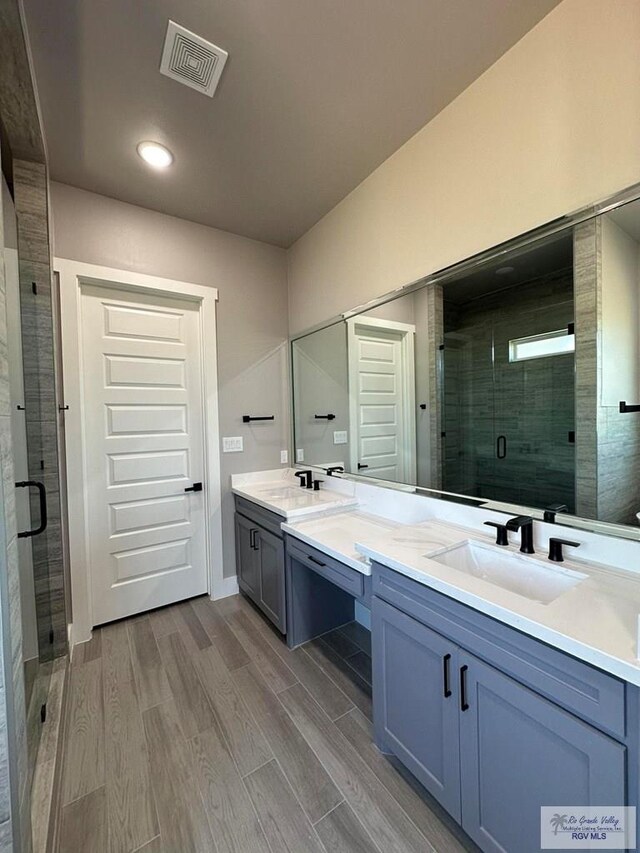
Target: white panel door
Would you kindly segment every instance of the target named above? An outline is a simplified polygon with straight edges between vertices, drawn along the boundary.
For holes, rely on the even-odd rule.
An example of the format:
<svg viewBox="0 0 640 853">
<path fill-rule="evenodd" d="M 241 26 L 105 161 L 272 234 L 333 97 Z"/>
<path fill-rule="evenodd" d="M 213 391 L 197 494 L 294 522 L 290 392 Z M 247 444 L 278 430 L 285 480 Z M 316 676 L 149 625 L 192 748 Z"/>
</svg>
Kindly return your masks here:
<svg viewBox="0 0 640 853">
<path fill-rule="evenodd" d="M 405 432 L 403 400 L 403 385 L 402 334 L 396 332 L 356 326 L 357 368 L 356 380 L 357 434 L 357 473 L 377 478 L 403 482 L 405 478 L 405 470 L 403 450 L 403 437 Z"/>
<path fill-rule="evenodd" d="M 189 301 L 95 286 L 83 286 L 81 300 L 83 393 L 87 483 L 88 534 L 93 621 L 96 625 L 207 592 L 204 492 L 184 490 L 204 480 L 203 402 L 199 312 L 198 305 Z"/>
</svg>

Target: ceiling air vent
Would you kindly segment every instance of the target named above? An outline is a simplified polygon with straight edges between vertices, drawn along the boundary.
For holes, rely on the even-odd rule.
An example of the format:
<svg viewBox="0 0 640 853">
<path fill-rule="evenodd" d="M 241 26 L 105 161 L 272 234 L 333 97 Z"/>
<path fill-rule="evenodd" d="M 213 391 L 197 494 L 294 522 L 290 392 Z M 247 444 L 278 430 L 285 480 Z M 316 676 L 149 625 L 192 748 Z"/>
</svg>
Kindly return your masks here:
<svg viewBox="0 0 640 853">
<path fill-rule="evenodd" d="M 161 73 L 210 97 L 214 94 L 228 56 L 227 52 L 170 20 L 168 24 L 167 33 L 160 68 Z"/>
</svg>

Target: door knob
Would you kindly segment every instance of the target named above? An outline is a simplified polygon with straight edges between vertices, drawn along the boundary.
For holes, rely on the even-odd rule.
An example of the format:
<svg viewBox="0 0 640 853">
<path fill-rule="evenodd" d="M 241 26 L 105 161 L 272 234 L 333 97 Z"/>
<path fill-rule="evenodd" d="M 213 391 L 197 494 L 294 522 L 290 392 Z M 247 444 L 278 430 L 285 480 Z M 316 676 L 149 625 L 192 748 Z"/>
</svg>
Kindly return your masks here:
<svg viewBox="0 0 640 853">
<path fill-rule="evenodd" d="M 184 491 L 187 492 L 201 492 L 203 489 L 203 484 L 200 482 L 196 482 L 190 487 L 185 488 Z"/>
</svg>

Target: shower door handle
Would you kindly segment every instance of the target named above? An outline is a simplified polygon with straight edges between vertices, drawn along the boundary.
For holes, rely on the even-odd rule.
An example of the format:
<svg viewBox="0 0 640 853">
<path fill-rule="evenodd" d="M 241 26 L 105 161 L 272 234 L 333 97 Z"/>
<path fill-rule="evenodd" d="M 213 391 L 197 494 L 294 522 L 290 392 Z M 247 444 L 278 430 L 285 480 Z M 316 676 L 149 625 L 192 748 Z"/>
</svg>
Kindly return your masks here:
<svg viewBox="0 0 640 853">
<path fill-rule="evenodd" d="M 496 455 L 498 459 L 504 459 L 507 454 L 507 440 L 505 435 L 501 435 L 497 437 L 496 446 Z"/>
<path fill-rule="evenodd" d="M 46 492 L 44 484 L 37 481 L 28 480 L 15 483 L 16 488 L 37 488 L 39 493 L 40 517 L 40 526 L 31 530 L 20 532 L 17 534 L 18 538 L 28 538 L 40 534 L 46 529 L 48 520 L 47 517 L 47 509 Z"/>
</svg>

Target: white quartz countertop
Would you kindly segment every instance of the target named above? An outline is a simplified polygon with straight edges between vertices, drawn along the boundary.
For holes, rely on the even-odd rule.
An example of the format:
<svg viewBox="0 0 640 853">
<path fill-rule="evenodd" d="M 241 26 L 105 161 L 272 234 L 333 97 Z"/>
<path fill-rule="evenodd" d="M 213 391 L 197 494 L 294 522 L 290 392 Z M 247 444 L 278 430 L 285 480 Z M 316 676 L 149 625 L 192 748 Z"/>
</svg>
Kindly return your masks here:
<svg viewBox="0 0 640 853">
<path fill-rule="evenodd" d="M 371 567 L 369 561 L 357 551 L 355 545 L 356 541 L 365 541 L 378 538 L 402 527 L 399 523 L 377 516 L 362 512 L 356 509 L 337 512 L 328 512 L 316 517 L 294 522 L 281 524 L 284 531 L 365 575 L 371 575 Z"/>
<path fill-rule="evenodd" d="M 249 500 L 287 520 L 296 519 L 327 510 L 340 509 L 355 506 L 358 500 L 351 494 L 346 494 L 322 488 L 318 491 L 301 487 L 299 480 L 292 476 L 291 471 L 285 470 L 279 478 L 261 480 L 253 479 L 254 475 L 239 475 L 232 478 L 232 492 Z"/>
<path fill-rule="evenodd" d="M 523 560 L 534 559 L 555 571 L 579 572 L 587 577 L 548 603 L 533 600 L 483 579 L 442 564 L 433 559 L 443 547 L 468 540 L 493 544 L 493 539 L 453 525 L 431 521 L 403 527 L 375 540 L 361 538 L 356 544 L 356 550 L 364 556 L 549 644 L 640 687 L 640 662 L 638 658 L 638 618 L 640 614 L 640 579 L 637 574 L 609 568 L 584 561 L 566 560 L 560 564 L 549 562 L 543 552 Z M 503 551 L 518 554 L 518 547 L 511 545 Z"/>
<path fill-rule="evenodd" d="M 638 622 L 640 615 L 640 564 L 638 543 L 573 531 L 571 537 L 581 540 L 580 553 L 595 554 L 589 559 L 567 559 L 559 565 L 546 560 L 546 536 L 566 534 L 558 525 L 535 524 L 537 553 L 532 557 L 520 555 L 515 545 L 497 549 L 500 555 L 517 555 L 518 563 L 509 566 L 505 576 L 507 589 L 478 575 L 448 566 L 434 559 L 443 549 L 469 541 L 495 548 L 493 537 L 485 534 L 486 510 L 471 509 L 333 478 L 318 492 L 301 490 L 291 468 L 232 476 L 232 489 L 237 494 L 284 517 L 283 530 L 364 574 L 371 574 L 370 561 L 376 561 L 435 590 L 635 685 L 640 686 L 640 662 L 638 658 Z M 580 572 L 584 578 L 546 603 L 526 594 L 526 576 L 536 562 L 543 574 Z M 601 564 L 609 558 L 625 568 L 614 568 Z M 428 506 L 428 521 L 414 516 Z M 522 584 L 512 582 L 511 571 L 525 579 Z M 447 521 L 437 518 L 440 512 L 446 515 Z"/>
</svg>

